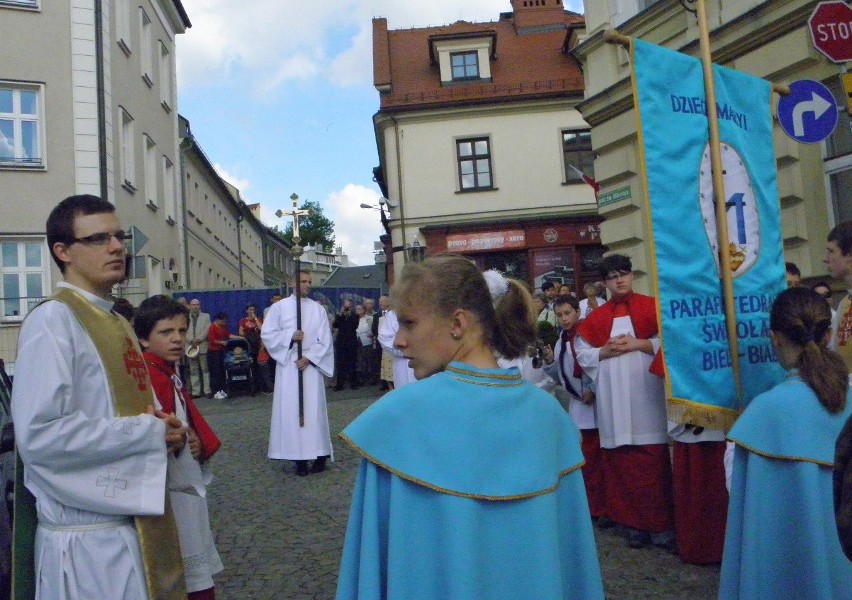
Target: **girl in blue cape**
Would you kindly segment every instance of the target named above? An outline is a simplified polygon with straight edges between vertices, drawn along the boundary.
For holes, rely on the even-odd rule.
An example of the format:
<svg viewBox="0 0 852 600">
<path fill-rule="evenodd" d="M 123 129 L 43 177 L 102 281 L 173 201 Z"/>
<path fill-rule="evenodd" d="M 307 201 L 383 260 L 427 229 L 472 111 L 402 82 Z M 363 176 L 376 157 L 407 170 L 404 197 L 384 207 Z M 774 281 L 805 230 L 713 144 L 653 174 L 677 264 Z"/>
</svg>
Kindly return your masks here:
<svg viewBox="0 0 852 600">
<path fill-rule="evenodd" d="M 337 589 L 337 599 L 522 599 L 603 598 L 598 560 L 581 470 L 583 463 L 578 432 L 568 415 L 551 395 L 522 380 L 518 369 L 499 369 L 494 354 L 516 359 L 536 337 L 530 295 L 521 284 L 490 270 L 487 280 L 470 261 L 459 257 L 442 256 L 407 264 L 391 295 L 400 325 L 394 344 L 403 352 L 419 381 L 391 392 L 374 404 L 340 434 L 362 457 L 354 490 Z"/>
<path fill-rule="evenodd" d="M 719 597 L 723 599 L 852 599 L 852 563 L 844 557 L 834 522 L 832 480 L 835 441 L 852 410 L 852 394 L 849 389 L 848 371 L 840 356 L 826 348 L 831 333 L 831 311 L 824 299 L 807 288 L 791 288 L 778 295 L 770 312 L 771 338 L 781 365 L 789 371 L 788 379 L 754 399 L 729 432 L 728 439 L 736 444 Z"/>
</svg>

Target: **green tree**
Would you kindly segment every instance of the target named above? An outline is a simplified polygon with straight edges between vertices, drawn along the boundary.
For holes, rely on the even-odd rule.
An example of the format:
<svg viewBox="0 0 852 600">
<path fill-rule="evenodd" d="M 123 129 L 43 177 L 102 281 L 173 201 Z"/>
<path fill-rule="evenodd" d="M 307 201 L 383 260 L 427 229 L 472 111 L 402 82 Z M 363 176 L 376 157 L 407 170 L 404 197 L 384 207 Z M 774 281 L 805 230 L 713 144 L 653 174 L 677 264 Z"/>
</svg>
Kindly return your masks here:
<svg viewBox="0 0 852 600">
<path fill-rule="evenodd" d="M 333 252 L 335 247 L 334 222 L 326 217 L 319 202 L 307 200 L 301 205 L 300 210 L 310 210 L 310 215 L 300 217 L 300 237 L 302 246 L 313 245 L 327 252 Z M 287 241 L 292 241 L 293 235 L 293 223 L 291 218 L 281 233 Z"/>
</svg>

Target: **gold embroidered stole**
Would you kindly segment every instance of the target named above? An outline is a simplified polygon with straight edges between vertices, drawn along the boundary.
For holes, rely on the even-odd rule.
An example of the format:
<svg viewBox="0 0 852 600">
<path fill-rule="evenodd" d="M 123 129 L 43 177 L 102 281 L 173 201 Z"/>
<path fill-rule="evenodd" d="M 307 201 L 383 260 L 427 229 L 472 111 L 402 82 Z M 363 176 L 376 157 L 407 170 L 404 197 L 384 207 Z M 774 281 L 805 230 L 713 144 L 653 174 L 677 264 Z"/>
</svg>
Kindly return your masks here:
<svg viewBox="0 0 852 600">
<path fill-rule="evenodd" d="M 117 315 L 105 312 L 72 290 L 61 287 L 53 297 L 68 306 L 93 341 L 103 363 L 113 401 L 114 412 L 117 417 L 129 417 L 145 413 L 148 406 L 154 406 L 154 399 L 145 363 L 136 338 L 127 321 Z M 166 490 L 165 505 L 165 514 L 161 516 L 135 516 L 135 523 L 141 549 L 149 599 L 154 600 L 185 600 L 187 595 L 178 535 L 168 495 Z"/>
<path fill-rule="evenodd" d="M 852 371 L 852 302 L 848 293 L 840 303 L 838 307 L 838 321 L 837 344 L 836 351 L 840 354 L 850 371 Z"/>
</svg>

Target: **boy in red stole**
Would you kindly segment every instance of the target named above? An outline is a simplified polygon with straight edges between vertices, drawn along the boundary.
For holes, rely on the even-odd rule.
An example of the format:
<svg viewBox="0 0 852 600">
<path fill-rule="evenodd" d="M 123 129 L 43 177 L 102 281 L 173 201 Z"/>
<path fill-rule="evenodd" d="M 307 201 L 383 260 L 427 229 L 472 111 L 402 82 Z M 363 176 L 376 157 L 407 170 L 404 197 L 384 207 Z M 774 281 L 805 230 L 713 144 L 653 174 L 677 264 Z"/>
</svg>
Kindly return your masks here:
<svg viewBox="0 0 852 600">
<path fill-rule="evenodd" d="M 133 325 L 141 346 L 156 400 L 163 412 L 174 415 L 184 423 L 187 429 L 187 450 L 169 458 L 167 483 L 177 526 L 189 600 L 216 600 L 212 575 L 222 570 L 223 566 L 213 541 L 206 497 L 206 487 L 211 479 L 204 464 L 222 445 L 195 405 L 175 370 L 183 354 L 188 326 L 188 312 L 186 308 L 167 296 L 154 296 L 142 302 L 134 315 Z"/>
<path fill-rule="evenodd" d="M 582 471 L 591 517 L 596 521 L 605 514 L 605 493 L 601 460 L 601 448 L 596 419 L 594 383 L 582 370 L 576 358 L 575 340 L 577 331 L 577 325 L 581 316 L 579 301 L 572 295 L 561 295 L 556 297 L 553 303 L 554 311 L 562 330 L 553 350 L 546 348 L 544 353 L 545 371 L 549 376 L 563 385 L 569 394 L 568 412 L 581 433 L 581 448 L 585 462 Z"/>
<path fill-rule="evenodd" d="M 657 318 L 654 298 L 634 293 L 632 265 L 628 256 L 610 254 L 601 261 L 600 272 L 612 299 L 594 311 L 579 324 L 575 345 L 578 363 L 597 384 L 596 395 L 597 421 L 602 451 L 606 504 L 604 516 L 629 528 L 628 545 L 635 549 L 653 544 L 669 548 L 674 547 L 673 526 L 672 477 Z"/>
</svg>

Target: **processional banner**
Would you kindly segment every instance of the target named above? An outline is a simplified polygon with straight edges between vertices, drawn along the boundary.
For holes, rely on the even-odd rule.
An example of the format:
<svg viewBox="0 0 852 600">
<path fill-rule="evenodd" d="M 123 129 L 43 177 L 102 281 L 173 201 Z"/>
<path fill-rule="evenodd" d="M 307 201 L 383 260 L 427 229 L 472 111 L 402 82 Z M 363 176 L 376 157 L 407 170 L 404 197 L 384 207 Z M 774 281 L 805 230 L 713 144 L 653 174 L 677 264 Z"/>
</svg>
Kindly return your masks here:
<svg viewBox="0 0 852 600">
<path fill-rule="evenodd" d="M 769 339 L 769 310 L 776 295 L 785 288 L 780 215 L 772 137 L 771 86 L 767 81 L 716 65 L 713 66 L 726 199 L 730 264 L 720 265 L 705 93 L 702 65 L 698 59 L 635 39 L 632 44 L 634 101 L 637 108 L 639 142 L 655 266 L 661 341 L 664 355 L 669 416 L 670 420 L 726 431 L 750 400 L 784 377 Z M 742 399 L 737 398 L 727 334 L 720 268 L 732 272 Z"/>
</svg>

